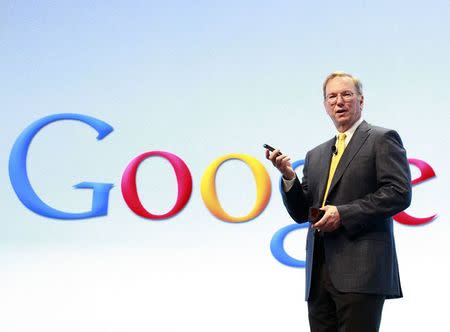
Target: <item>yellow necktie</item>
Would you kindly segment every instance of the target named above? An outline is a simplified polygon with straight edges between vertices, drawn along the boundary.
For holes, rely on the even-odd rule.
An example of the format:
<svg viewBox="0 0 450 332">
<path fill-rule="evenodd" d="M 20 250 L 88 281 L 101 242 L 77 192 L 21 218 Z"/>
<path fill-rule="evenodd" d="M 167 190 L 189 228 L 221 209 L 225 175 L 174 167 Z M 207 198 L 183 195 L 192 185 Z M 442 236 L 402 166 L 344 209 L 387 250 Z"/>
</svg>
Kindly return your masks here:
<svg viewBox="0 0 450 332">
<path fill-rule="evenodd" d="M 342 155 L 343 155 L 345 148 L 345 141 L 346 135 L 342 133 L 339 133 L 338 136 L 337 149 L 336 154 L 333 154 L 331 162 L 329 174 L 326 188 L 322 206 L 324 206 L 326 201 L 332 180 L 340 160 Z"/>
</svg>

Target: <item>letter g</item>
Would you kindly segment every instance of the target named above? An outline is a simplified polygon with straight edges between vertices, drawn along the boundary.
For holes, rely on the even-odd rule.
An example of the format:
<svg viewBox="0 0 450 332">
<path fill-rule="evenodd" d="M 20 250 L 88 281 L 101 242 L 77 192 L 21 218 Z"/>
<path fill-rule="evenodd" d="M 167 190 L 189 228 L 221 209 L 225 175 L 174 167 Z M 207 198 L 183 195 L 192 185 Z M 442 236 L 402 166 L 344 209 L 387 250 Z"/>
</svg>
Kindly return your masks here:
<svg viewBox="0 0 450 332">
<path fill-rule="evenodd" d="M 101 140 L 114 130 L 109 124 L 95 118 L 86 115 L 65 113 L 47 116 L 33 123 L 23 131 L 14 144 L 11 151 L 9 161 L 9 174 L 11 183 L 19 199 L 27 208 L 36 213 L 45 217 L 57 219 L 70 220 L 83 219 L 107 215 L 109 192 L 113 185 L 106 183 L 83 182 L 73 186 L 78 189 L 93 189 L 92 207 L 89 212 L 73 213 L 64 212 L 50 207 L 39 198 L 31 186 L 28 176 L 26 166 L 27 153 L 31 142 L 34 137 L 42 128 L 51 123 L 62 120 L 74 120 L 82 122 L 94 128 L 98 133 L 97 140 Z"/>
</svg>

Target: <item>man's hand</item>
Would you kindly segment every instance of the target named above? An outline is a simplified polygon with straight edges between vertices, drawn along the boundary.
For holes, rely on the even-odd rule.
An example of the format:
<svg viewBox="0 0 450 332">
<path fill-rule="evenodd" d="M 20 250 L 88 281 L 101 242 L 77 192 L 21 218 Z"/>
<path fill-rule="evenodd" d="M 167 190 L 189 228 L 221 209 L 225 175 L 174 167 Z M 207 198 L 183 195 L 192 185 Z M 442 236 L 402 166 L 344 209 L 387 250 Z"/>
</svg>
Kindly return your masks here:
<svg viewBox="0 0 450 332">
<path fill-rule="evenodd" d="M 271 161 L 273 165 L 277 168 L 286 180 L 290 180 L 294 179 L 296 175 L 294 171 L 290 162 L 290 158 L 287 155 L 281 154 L 279 149 L 276 149 L 272 152 L 266 149 L 266 158 Z"/>
<path fill-rule="evenodd" d="M 327 205 L 323 207 L 319 210 L 325 211 L 324 215 L 319 221 L 315 223 L 312 227 L 322 232 L 331 232 L 335 230 L 341 226 L 340 216 L 336 206 L 331 205 Z"/>
</svg>

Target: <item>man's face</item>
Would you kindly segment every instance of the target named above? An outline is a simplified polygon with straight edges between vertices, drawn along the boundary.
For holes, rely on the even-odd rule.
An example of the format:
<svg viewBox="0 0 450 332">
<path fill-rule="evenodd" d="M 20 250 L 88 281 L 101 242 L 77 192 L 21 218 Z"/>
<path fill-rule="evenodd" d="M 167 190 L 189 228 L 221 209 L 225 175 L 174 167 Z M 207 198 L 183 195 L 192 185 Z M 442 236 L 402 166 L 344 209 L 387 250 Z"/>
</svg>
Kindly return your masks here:
<svg viewBox="0 0 450 332">
<path fill-rule="evenodd" d="M 348 77 L 335 77 L 327 83 L 324 103 L 325 109 L 339 132 L 343 132 L 349 129 L 354 123 L 360 119 L 364 100 L 363 96 L 358 95 L 352 79 Z"/>
</svg>

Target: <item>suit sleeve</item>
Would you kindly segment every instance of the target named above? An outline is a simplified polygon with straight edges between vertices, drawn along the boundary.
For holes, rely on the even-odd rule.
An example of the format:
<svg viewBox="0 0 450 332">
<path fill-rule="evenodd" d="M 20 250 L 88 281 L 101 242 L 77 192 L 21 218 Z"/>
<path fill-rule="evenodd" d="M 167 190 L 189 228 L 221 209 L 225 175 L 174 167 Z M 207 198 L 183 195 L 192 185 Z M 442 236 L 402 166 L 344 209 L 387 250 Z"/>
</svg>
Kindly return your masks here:
<svg viewBox="0 0 450 332">
<path fill-rule="evenodd" d="M 308 159 L 308 153 L 305 158 L 305 163 L 303 169 L 303 176 L 301 184 L 297 176 L 293 185 L 288 192 L 282 191 L 283 202 L 290 216 L 298 223 L 302 223 L 308 221 L 309 209 L 310 205 L 310 197 L 308 189 Z"/>
<path fill-rule="evenodd" d="M 391 217 L 407 208 L 410 204 L 411 200 L 411 177 L 405 149 L 403 147 L 401 139 L 395 131 L 390 130 L 382 134 L 375 142 L 375 154 L 376 176 L 378 189 L 374 192 L 347 204 L 337 206 L 343 226 L 352 238 L 356 236 L 370 226 L 370 224 Z"/>
</svg>

